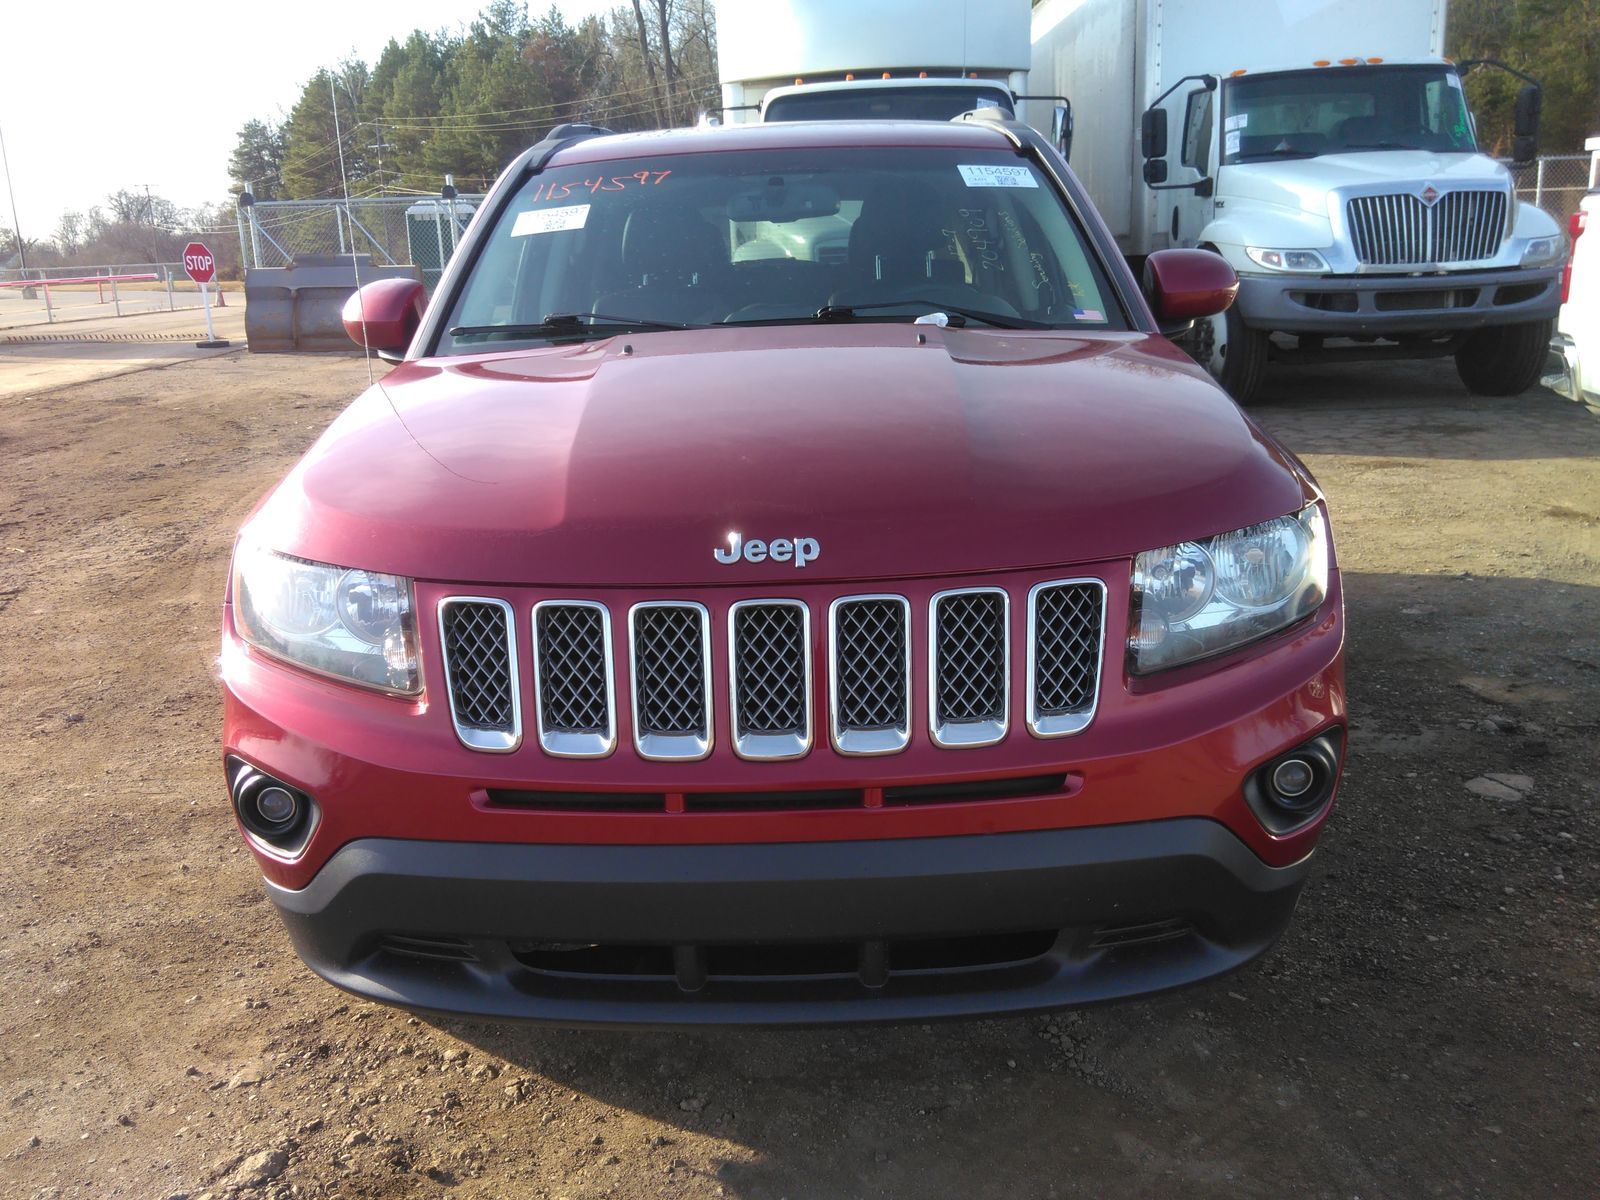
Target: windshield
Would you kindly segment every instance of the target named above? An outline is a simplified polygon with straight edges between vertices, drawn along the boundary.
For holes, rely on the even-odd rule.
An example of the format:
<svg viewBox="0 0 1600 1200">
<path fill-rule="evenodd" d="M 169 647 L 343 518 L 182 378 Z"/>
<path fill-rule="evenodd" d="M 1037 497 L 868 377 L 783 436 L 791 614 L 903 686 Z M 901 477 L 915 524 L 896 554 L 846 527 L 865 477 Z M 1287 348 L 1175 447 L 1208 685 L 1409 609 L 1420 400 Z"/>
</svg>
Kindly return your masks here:
<svg viewBox="0 0 1600 1200">
<path fill-rule="evenodd" d="M 850 319 L 908 321 L 944 310 L 951 325 L 1126 329 L 1122 312 L 1080 229 L 1049 179 L 1012 152 L 874 146 L 722 152 L 620 160 L 553 168 L 528 178 L 491 229 L 451 314 L 439 352 L 464 353 L 515 341 L 588 336 L 651 324 L 670 327 Z"/>
<path fill-rule="evenodd" d="M 1010 93 L 999 87 L 884 87 L 865 89 L 817 90 L 777 96 L 769 102 L 761 118 L 766 122 L 783 121 L 861 119 L 927 120 L 947 121 L 965 112 L 987 107 L 1000 109 L 1008 114 L 1014 113 Z"/>
<path fill-rule="evenodd" d="M 1390 67 L 1365 66 L 1329 68 L 1259 76 L 1243 76 L 1226 81 L 1223 163 L 1240 163 L 1280 157 L 1304 157 L 1374 150 L 1425 150 L 1435 152 L 1473 152 L 1476 148 L 1458 74 L 1443 67 Z"/>
</svg>

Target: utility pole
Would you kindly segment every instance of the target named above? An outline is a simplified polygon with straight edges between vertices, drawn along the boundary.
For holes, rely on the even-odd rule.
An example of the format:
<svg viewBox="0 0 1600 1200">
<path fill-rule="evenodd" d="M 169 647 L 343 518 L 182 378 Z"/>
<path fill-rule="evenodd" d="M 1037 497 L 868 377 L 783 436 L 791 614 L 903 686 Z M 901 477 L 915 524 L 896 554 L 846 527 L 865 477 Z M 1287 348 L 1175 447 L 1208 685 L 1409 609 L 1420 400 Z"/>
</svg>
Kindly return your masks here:
<svg viewBox="0 0 1600 1200">
<path fill-rule="evenodd" d="M 13 233 L 16 239 L 21 270 L 25 272 L 27 268 L 26 263 L 24 240 L 20 229 L 9 168 L 9 164 L 5 149 L 3 130 L 0 130 L 0 163 L 4 168 L 13 221 Z"/>
<path fill-rule="evenodd" d="M 378 194 L 383 194 L 383 151 L 393 148 L 393 144 L 387 143 L 384 139 L 381 123 L 375 123 L 377 134 L 377 141 L 366 148 L 377 152 Z"/>
</svg>

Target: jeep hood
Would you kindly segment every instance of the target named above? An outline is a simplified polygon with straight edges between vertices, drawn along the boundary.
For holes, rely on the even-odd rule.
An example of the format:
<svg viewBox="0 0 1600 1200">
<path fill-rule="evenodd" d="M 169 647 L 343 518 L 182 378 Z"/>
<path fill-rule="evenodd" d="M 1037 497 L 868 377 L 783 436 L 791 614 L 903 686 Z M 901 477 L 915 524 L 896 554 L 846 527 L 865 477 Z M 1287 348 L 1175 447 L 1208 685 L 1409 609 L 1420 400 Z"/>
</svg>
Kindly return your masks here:
<svg viewBox="0 0 1600 1200">
<path fill-rule="evenodd" d="M 1223 166 L 1218 177 L 1218 194 L 1225 199 L 1247 199 L 1311 213 L 1327 220 L 1329 213 L 1329 194 L 1340 188 L 1354 188 L 1365 194 L 1375 191 L 1420 192 L 1429 182 L 1440 190 L 1477 189 L 1509 190 L 1509 176 L 1503 167 L 1483 154 L 1393 150 L 1340 153 L 1311 158 L 1261 161 Z"/>
<path fill-rule="evenodd" d="M 407 362 L 343 413 L 249 521 L 247 537 L 306 558 L 442 581 L 560 586 L 766 584 L 960 574 L 1127 557 L 1143 549 L 1220 532 L 1296 510 L 1312 493 L 1288 460 L 1195 365 L 1163 339 L 1136 334 L 1019 333 L 876 324 L 760 327 L 654 333 L 576 345 Z M 712 555 L 733 530 L 750 539 L 815 538 L 821 553 L 802 570 L 783 562 L 719 564 Z"/>
</svg>

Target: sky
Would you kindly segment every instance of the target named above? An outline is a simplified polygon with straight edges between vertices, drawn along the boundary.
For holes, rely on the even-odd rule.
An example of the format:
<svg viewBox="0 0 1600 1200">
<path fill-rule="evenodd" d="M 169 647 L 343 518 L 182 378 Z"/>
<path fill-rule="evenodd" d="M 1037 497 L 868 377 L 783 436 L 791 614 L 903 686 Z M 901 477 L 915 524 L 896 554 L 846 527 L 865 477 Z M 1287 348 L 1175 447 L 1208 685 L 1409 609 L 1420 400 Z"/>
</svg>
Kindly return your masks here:
<svg viewBox="0 0 1600 1200">
<path fill-rule="evenodd" d="M 0 41 L 0 122 L 15 200 L 17 225 L 28 240 L 49 240 L 63 211 L 87 209 L 118 189 L 145 189 L 185 207 L 225 199 L 229 182 L 226 165 L 241 126 L 251 118 L 282 119 L 314 72 L 353 54 L 372 64 L 391 36 L 402 39 L 414 28 L 455 30 L 471 21 L 487 0 L 255 0 L 162 0 L 142 5 L 123 0 L 5 0 Z M 618 0 L 555 0 L 569 21 L 612 10 Z M 0 191 L 0 226 L 13 227 L 11 199 Z M 546 11 L 550 0 L 529 0 L 532 12 Z"/>
</svg>

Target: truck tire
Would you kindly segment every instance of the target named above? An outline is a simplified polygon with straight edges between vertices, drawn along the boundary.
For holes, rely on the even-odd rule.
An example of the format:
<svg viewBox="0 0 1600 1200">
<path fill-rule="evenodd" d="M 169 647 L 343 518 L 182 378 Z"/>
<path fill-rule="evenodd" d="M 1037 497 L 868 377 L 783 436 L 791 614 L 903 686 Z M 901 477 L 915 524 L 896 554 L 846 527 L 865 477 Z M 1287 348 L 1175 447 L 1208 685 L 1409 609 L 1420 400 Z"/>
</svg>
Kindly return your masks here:
<svg viewBox="0 0 1600 1200">
<path fill-rule="evenodd" d="M 1202 365 L 1241 406 L 1251 403 L 1260 387 L 1268 356 L 1269 341 L 1267 333 L 1247 328 L 1235 309 L 1231 307 L 1221 314 L 1198 320 L 1182 342 L 1183 348 Z"/>
<path fill-rule="evenodd" d="M 1527 391 L 1537 382 L 1545 362 L 1554 323 L 1547 319 L 1543 321 L 1486 328 L 1472 333 L 1455 353 L 1454 357 L 1459 377 L 1472 394 L 1489 396 L 1515 396 Z"/>
</svg>

